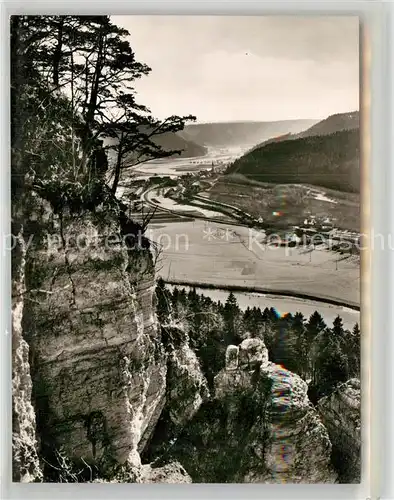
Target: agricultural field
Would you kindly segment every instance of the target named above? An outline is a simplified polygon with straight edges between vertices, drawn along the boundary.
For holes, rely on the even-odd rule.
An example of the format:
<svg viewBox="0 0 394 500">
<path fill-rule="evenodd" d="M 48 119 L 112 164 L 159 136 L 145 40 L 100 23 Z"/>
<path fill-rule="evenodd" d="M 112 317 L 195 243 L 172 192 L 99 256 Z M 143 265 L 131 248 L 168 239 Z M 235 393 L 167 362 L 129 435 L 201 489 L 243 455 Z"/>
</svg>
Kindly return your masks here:
<svg viewBox="0 0 394 500">
<path fill-rule="evenodd" d="M 356 255 L 345 258 L 333 252 L 317 248 L 312 252 L 305 248 L 296 248 L 270 247 L 262 244 L 263 234 L 244 227 L 206 222 L 201 220 L 196 220 L 192 222 L 154 223 L 148 227 L 147 237 L 160 244 L 162 248 L 159 265 L 159 274 L 165 279 L 175 279 L 217 285 L 229 284 L 253 287 L 257 286 L 278 291 L 293 291 L 358 305 L 360 301 L 360 276 L 359 259 Z"/>
<path fill-rule="evenodd" d="M 287 227 L 301 224 L 306 216 L 312 214 L 318 217 L 328 217 L 335 219 L 335 226 L 340 229 L 354 231 L 360 231 L 360 195 L 356 193 L 347 193 L 314 186 L 291 184 L 274 184 L 260 183 L 256 181 L 250 181 L 240 174 L 221 176 L 214 185 L 202 194 L 212 200 L 233 205 L 256 217 L 262 217 L 266 223 L 281 227 Z M 279 216 L 274 214 L 279 212 Z"/>
</svg>

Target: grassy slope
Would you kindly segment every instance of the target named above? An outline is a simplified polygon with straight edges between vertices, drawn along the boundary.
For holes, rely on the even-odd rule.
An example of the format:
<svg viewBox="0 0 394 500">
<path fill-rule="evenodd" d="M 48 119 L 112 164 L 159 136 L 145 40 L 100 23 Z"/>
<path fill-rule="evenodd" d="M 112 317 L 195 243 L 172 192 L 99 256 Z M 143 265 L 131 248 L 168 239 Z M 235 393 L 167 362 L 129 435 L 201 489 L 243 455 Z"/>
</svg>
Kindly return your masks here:
<svg viewBox="0 0 394 500">
<path fill-rule="evenodd" d="M 360 196 L 356 193 L 346 193 L 327 189 L 321 190 L 328 198 L 333 199 L 338 203 L 331 203 L 327 201 L 315 199 L 316 188 L 312 186 L 260 183 L 237 174 L 222 176 L 207 193 L 211 199 L 236 206 L 257 217 L 263 217 L 264 221 L 273 224 L 278 227 L 299 224 L 309 212 L 319 216 L 329 216 L 337 219 L 336 224 L 338 228 L 360 231 Z M 273 211 L 280 211 L 283 215 L 279 217 L 273 215 Z"/>
</svg>

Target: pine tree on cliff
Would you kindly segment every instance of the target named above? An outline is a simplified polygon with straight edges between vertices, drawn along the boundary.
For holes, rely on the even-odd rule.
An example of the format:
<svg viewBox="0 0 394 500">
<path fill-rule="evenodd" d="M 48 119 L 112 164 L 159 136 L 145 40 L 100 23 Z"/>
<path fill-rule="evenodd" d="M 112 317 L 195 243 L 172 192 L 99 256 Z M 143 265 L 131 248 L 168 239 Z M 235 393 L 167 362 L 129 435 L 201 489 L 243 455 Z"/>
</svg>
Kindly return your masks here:
<svg viewBox="0 0 394 500">
<path fill-rule="evenodd" d="M 135 99 L 134 82 L 152 71 L 147 65 L 138 62 L 128 40 L 128 31 L 114 24 L 108 16 L 16 16 L 19 23 L 18 30 L 22 35 L 27 58 L 46 90 L 41 102 L 48 104 L 48 98 L 67 98 L 70 112 L 75 119 L 69 143 L 74 145 L 77 139 L 81 148 L 81 155 L 68 162 L 74 172 L 83 173 L 85 178 L 73 180 L 89 184 L 97 178 L 104 182 L 104 176 L 109 165 L 107 153 L 112 152 L 116 161 L 110 165 L 112 177 L 111 188 L 114 194 L 123 170 L 150 159 L 168 156 L 174 152 L 165 151 L 154 142 L 155 137 L 164 133 L 182 130 L 186 121 L 196 119 L 190 115 L 186 117 L 171 116 L 162 121 L 154 119 L 147 107 L 137 103 Z M 104 147 L 103 140 L 112 139 Z M 18 69 L 17 61 L 12 61 Z M 32 110 L 32 116 L 38 111 Z"/>
</svg>

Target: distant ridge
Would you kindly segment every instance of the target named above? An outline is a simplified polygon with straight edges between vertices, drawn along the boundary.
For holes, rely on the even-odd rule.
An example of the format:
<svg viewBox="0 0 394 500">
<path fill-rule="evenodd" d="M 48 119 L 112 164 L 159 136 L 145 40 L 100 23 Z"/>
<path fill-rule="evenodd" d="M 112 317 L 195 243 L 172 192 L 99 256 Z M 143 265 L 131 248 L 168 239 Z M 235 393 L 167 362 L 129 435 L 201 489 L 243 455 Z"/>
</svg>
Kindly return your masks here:
<svg viewBox="0 0 394 500">
<path fill-rule="evenodd" d="M 243 123 L 247 124 L 250 123 L 255 124 L 270 123 L 274 123 L 293 122 L 302 121 L 314 123 L 318 123 L 320 120 L 316 118 L 292 118 L 290 119 L 268 121 L 270 120 L 261 121 L 263 120 L 242 120 L 244 119 L 237 120 L 225 121 L 221 120 L 215 121 L 200 121 L 198 120 L 192 123 L 185 126 L 186 127 L 193 127 L 201 125 L 209 125 L 232 124 L 238 124 Z"/>
<path fill-rule="evenodd" d="M 250 121 L 207 123 L 200 123 L 187 125 L 179 134 L 183 138 L 201 145 L 211 147 L 220 147 L 257 144 L 274 136 L 289 133 L 297 133 L 302 131 L 315 124 L 318 120 L 299 119 L 301 120 L 290 120 L 258 122 Z"/>
<path fill-rule="evenodd" d="M 166 150 L 182 150 L 181 157 L 191 157 L 204 156 L 207 152 L 207 148 L 189 139 L 184 138 L 179 132 L 177 133 L 169 132 L 156 136 L 153 141 L 158 145 L 162 147 Z"/>
<path fill-rule="evenodd" d="M 343 113 L 339 113 L 331 115 L 325 119 L 315 124 L 308 129 L 301 133 L 297 134 L 297 137 L 308 137 L 318 135 L 327 135 L 344 130 L 348 130 L 355 129 L 359 128 L 359 111 L 352 111 L 354 112 Z"/>
<path fill-rule="evenodd" d="M 290 133 L 271 138 L 253 147 L 252 150 L 265 146 L 272 142 L 279 142 L 285 140 L 291 140 L 320 135 L 327 135 L 344 130 L 349 130 L 359 128 L 359 111 L 353 111 L 351 112 L 334 114 L 314 124 L 305 130 L 298 133 Z"/>
<path fill-rule="evenodd" d="M 181 151 L 181 155 L 174 155 L 177 157 L 181 157 L 185 158 L 202 156 L 206 155 L 208 151 L 206 147 L 189 140 L 185 139 L 175 132 L 167 132 L 162 134 L 154 136 L 153 142 L 157 145 L 162 147 L 165 151 L 170 151 L 174 150 Z M 117 139 L 113 138 L 107 138 L 105 142 L 106 145 L 112 145 L 117 143 Z M 134 155 L 130 154 L 130 159 L 132 159 Z"/>
</svg>

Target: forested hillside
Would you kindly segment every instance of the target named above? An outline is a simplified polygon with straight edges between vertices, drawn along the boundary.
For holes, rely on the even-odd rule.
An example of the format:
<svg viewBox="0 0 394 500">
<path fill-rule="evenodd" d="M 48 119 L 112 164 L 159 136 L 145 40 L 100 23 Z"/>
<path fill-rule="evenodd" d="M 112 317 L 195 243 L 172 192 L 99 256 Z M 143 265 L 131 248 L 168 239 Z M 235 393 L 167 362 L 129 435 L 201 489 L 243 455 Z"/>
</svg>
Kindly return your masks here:
<svg viewBox="0 0 394 500">
<path fill-rule="evenodd" d="M 327 135 L 309 137 L 292 140 L 273 142 L 249 152 L 234 162 L 229 168 L 227 173 L 240 173 L 256 181 L 274 183 L 293 183 L 312 184 L 332 189 L 351 192 L 359 192 L 360 188 L 360 149 L 359 128 L 349 130 L 344 130 Z"/>
</svg>

